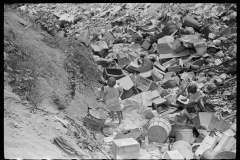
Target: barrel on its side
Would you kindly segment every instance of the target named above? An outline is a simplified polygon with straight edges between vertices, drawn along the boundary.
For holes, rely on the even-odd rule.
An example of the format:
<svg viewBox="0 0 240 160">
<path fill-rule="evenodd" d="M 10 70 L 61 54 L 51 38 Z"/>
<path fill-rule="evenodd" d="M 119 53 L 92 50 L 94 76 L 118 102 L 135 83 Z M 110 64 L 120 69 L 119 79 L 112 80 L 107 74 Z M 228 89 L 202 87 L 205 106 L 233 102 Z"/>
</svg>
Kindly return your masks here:
<svg viewBox="0 0 240 160">
<path fill-rule="evenodd" d="M 167 139 L 171 131 L 171 125 L 168 120 L 167 120 L 159 117 L 155 117 L 151 119 L 149 125 L 148 129 L 148 133 L 149 141 L 153 142 L 157 142 L 162 143 L 166 142 Z"/>
</svg>

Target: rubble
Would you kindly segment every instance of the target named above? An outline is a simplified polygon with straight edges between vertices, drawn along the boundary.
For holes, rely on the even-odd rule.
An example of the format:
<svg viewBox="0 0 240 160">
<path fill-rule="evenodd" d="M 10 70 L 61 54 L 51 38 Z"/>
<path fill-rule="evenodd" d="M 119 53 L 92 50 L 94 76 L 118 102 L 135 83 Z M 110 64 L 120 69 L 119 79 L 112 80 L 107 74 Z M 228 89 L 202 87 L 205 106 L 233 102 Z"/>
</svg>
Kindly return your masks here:
<svg viewBox="0 0 240 160">
<path fill-rule="evenodd" d="M 124 105 L 123 113 L 131 107 L 125 102 L 135 99 L 137 104 L 131 110 L 133 121 L 129 116 L 130 113 L 124 113 L 124 121 L 122 125 L 123 130 L 132 129 L 146 125 L 146 136 L 141 129 L 141 136 L 121 139 L 115 139 L 108 137 L 103 140 L 107 143 L 114 142 L 112 147 L 114 158 L 124 159 L 125 158 L 141 158 L 139 152 L 147 146 L 153 145 L 153 142 L 170 144 L 170 137 L 176 141 L 173 145 L 181 141 L 191 144 L 196 141 L 200 144 L 195 153 L 188 146 L 189 152 L 178 149 L 164 152 L 163 159 L 193 159 L 194 155 L 198 158 L 205 153 L 207 149 L 214 149 L 214 152 L 230 151 L 236 140 L 231 136 L 226 138 L 222 138 L 217 146 L 216 136 L 211 136 L 207 133 L 213 130 L 223 132 L 231 128 L 236 132 L 236 123 L 234 128 L 233 120 L 223 120 L 225 109 L 230 115 L 236 108 L 236 92 L 231 89 L 231 86 L 236 86 L 236 81 L 230 81 L 235 72 L 226 72 L 226 68 L 236 71 L 236 63 L 229 63 L 236 60 L 236 51 L 230 51 L 232 45 L 236 45 L 236 41 L 231 38 L 231 33 L 235 33 L 234 26 L 236 30 L 236 12 L 233 10 L 236 4 L 232 4 L 232 8 L 225 4 L 183 4 L 163 4 L 148 14 L 148 5 L 130 3 L 122 5 L 111 4 L 102 8 L 83 11 L 74 10 L 67 15 L 57 7 L 51 12 L 60 12 L 58 21 L 67 21 L 71 27 L 63 25 L 58 26 L 68 29 L 64 32 L 69 36 L 75 35 L 82 42 L 89 46 L 95 56 L 94 60 L 100 66 L 103 73 L 104 82 L 110 77 L 116 77 L 117 83 L 123 87 L 126 96 L 121 97 Z M 206 95 L 205 99 L 201 101 L 204 111 L 195 111 L 190 113 L 185 109 L 189 104 L 188 92 L 187 87 L 190 82 L 195 82 L 199 90 L 203 91 Z M 101 128 L 105 134 L 111 135 L 118 127 L 108 131 L 111 127 L 106 127 L 106 123 Z M 171 107 L 179 110 L 176 116 L 171 112 Z M 96 98 L 100 100 L 101 96 L 100 90 L 96 91 Z M 173 116 L 176 122 L 172 125 L 168 116 Z M 31 5 L 23 9 L 32 12 Z M 227 100 L 225 96 L 234 96 L 233 100 Z M 116 65 L 110 66 L 111 61 L 115 61 Z M 37 7 L 37 13 L 41 11 L 41 7 Z M 88 26 L 87 32 L 81 28 Z M 205 132 L 198 135 L 194 132 Z M 176 128 L 177 125 L 182 126 L 182 128 Z M 213 106 L 214 110 L 210 108 L 207 106 Z M 135 122 L 138 117 L 140 122 Z M 195 126 L 192 128 L 186 128 L 189 126 Z M 220 87 L 226 84 L 225 88 Z M 231 57 L 226 58 L 231 53 Z M 147 137 L 149 142 L 145 142 Z M 132 92 L 135 87 L 135 93 Z M 129 126 L 123 126 L 129 123 Z M 80 35 L 84 35 L 82 39 Z M 225 90 L 229 88 L 229 92 Z"/>
</svg>

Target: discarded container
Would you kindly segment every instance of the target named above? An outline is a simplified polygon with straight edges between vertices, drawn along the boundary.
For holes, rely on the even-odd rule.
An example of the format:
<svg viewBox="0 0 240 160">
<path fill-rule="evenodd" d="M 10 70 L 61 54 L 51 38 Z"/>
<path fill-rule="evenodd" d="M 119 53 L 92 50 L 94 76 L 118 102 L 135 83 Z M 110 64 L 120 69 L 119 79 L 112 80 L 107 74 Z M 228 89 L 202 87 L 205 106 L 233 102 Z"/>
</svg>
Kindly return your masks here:
<svg viewBox="0 0 240 160">
<path fill-rule="evenodd" d="M 130 63 L 130 61 L 127 56 L 128 55 L 122 54 L 117 54 L 118 61 L 118 65 L 125 65 Z"/>
<path fill-rule="evenodd" d="M 154 142 L 164 143 L 167 139 L 171 131 L 171 125 L 168 120 L 167 120 L 159 117 L 155 117 L 151 119 L 149 124 L 148 131 L 148 135 L 149 141 Z"/>
<path fill-rule="evenodd" d="M 121 139 L 113 140 L 112 151 L 113 154 L 115 159 L 116 159 L 117 155 L 118 155 L 124 159 L 137 159 L 139 158 L 140 144 L 133 138 L 124 138 L 126 139 Z"/>
<path fill-rule="evenodd" d="M 168 105 L 167 100 L 161 97 L 157 97 L 159 98 L 156 98 L 152 100 L 153 104 L 153 106 L 157 111 L 157 108 L 161 105 L 165 104 L 167 106 L 164 108 L 168 108 Z"/>
<path fill-rule="evenodd" d="M 195 154 L 197 157 L 201 157 L 201 156 L 204 152 L 204 151 L 208 149 L 212 149 L 216 146 L 217 142 L 216 138 L 210 136 L 206 136 L 196 151 Z"/>
<path fill-rule="evenodd" d="M 200 159 L 236 159 L 236 154 L 234 152 L 226 151 L 221 152 L 217 153 L 212 150 L 209 149 L 205 151 L 202 155 Z"/>
<path fill-rule="evenodd" d="M 124 72 L 120 69 L 112 68 L 105 68 L 103 73 L 103 77 L 106 81 L 109 77 L 113 77 L 117 80 L 120 79 L 125 76 L 123 73 Z"/>
<path fill-rule="evenodd" d="M 194 157 L 193 153 L 192 152 L 192 148 L 190 144 L 185 141 L 179 140 L 180 141 L 176 141 L 175 144 L 174 142 L 171 148 L 171 150 L 178 150 L 179 152 L 184 158 L 189 159 L 193 159 Z"/>
<path fill-rule="evenodd" d="M 180 129 L 180 128 L 176 130 L 176 140 L 179 141 L 177 140 L 182 140 L 188 142 L 190 144 L 194 143 L 193 142 L 193 130 L 191 129 Z"/>
<path fill-rule="evenodd" d="M 100 119 L 96 118 L 92 115 L 89 113 L 84 117 L 83 125 L 84 125 L 98 132 L 99 131 L 101 130 L 104 124 L 106 119 Z"/>
<path fill-rule="evenodd" d="M 143 91 L 148 91 L 150 87 L 151 83 L 151 80 L 148 79 L 144 77 L 138 75 L 137 78 L 137 83 L 136 81 L 137 87 L 137 88 Z"/>
<path fill-rule="evenodd" d="M 215 152 L 228 151 L 230 151 L 235 144 L 236 146 L 236 139 L 233 137 L 225 133 L 223 133 L 223 137 L 222 135 L 220 142 L 218 144 L 214 149 Z"/>
<path fill-rule="evenodd" d="M 164 112 L 170 108 L 165 104 L 162 105 L 157 108 L 157 113 L 160 114 L 163 112 Z M 164 105 L 164 106 L 163 107 L 163 105 Z"/>
<path fill-rule="evenodd" d="M 166 26 L 161 30 L 166 34 L 164 35 L 170 35 L 176 31 L 177 29 L 176 25 L 174 24 L 170 24 Z"/>
<path fill-rule="evenodd" d="M 198 22 L 198 21 L 193 18 L 188 16 L 188 17 L 185 18 L 183 25 L 184 26 L 192 27 L 194 30 L 199 31 L 200 27 L 199 23 Z"/>
</svg>

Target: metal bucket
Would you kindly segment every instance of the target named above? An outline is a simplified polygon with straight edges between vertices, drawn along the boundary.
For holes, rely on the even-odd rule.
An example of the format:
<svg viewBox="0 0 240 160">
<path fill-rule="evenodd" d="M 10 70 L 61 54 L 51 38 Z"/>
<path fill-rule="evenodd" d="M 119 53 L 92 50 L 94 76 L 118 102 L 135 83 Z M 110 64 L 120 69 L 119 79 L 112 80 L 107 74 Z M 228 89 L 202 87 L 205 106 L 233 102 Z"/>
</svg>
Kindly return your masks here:
<svg viewBox="0 0 240 160">
<path fill-rule="evenodd" d="M 180 128 L 176 130 L 176 140 L 179 141 L 177 140 L 182 140 L 188 142 L 190 144 L 194 143 L 193 142 L 193 130 L 191 129 L 184 129 Z"/>
</svg>

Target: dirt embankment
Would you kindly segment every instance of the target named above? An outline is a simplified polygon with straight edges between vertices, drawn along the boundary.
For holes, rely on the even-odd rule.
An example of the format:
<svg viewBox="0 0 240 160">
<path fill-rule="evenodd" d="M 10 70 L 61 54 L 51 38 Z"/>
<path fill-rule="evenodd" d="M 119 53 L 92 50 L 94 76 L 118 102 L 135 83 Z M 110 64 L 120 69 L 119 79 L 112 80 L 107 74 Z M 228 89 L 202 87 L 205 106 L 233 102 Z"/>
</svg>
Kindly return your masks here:
<svg viewBox="0 0 240 160">
<path fill-rule="evenodd" d="M 91 54 L 86 47 L 73 40 L 65 39 L 50 35 L 36 26 L 28 26 L 27 18 L 20 15 L 12 11 L 4 12 L 4 152 L 5 158 L 71 158 L 66 155 L 55 145 L 51 142 L 55 135 L 59 135 L 66 134 L 67 130 L 63 127 L 61 123 L 54 120 L 54 116 L 64 114 L 74 118 L 80 122 L 82 117 L 87 113 L 87 107 L 95 107 L 99 105 L 96 100 L 93 91 L 94 87 L 98 86 L 97 80 L 101 76 L 94 61 Z M 70 81 L 74 83 L 74 88 L 71 86 Z M 72 97 L 73 90 L 75 90 L 75 95 Z M 62 111 L 58 109 L 64 108 Z"/>
</svg>

